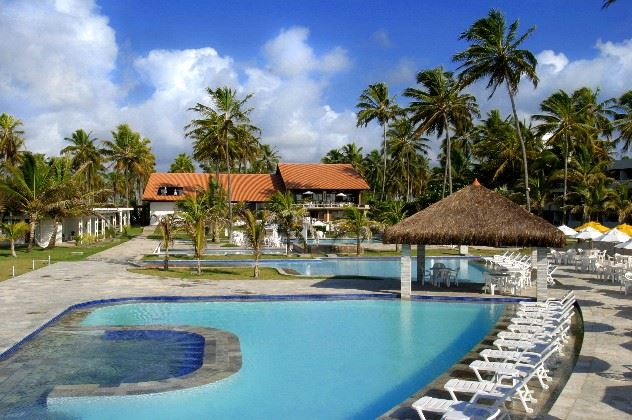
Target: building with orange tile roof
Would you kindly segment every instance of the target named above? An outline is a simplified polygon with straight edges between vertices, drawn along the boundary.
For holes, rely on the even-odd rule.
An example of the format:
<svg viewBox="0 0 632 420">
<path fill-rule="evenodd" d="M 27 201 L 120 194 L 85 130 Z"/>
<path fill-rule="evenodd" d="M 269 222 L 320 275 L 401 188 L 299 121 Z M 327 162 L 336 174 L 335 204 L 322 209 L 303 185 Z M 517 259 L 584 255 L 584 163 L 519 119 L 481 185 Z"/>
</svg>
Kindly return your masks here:
<svg viewBox="0 0 632 420">
<path fill-rule="evenodd" d="M 313 218 L 325 221 L 333 220 L 341 216 L 345 206 L 357 206 L 368 210 L 368 206 L 361 206 L 361 192 L 369 189 L 368 185 L 359 173 L 349 164 L 293 163 L 280 163 L 275 174 L 231 174 L 231 202 L 244 202 L 253 208 L 263 208 L 275 192 L 291 191 L 296 201 L 302 204 Z M 160 217 L 174 212 L 176 202 L 184 199 L 187 195 L 206 190 L 210 179 L 215 174 L 199 173 L 152 173 L 143 194 L 143 200 L 150 203 L 151 224 L 156 224 Z M 219 174 L 219 184 L 227 191 L 228 174 Z"/>
</svg>

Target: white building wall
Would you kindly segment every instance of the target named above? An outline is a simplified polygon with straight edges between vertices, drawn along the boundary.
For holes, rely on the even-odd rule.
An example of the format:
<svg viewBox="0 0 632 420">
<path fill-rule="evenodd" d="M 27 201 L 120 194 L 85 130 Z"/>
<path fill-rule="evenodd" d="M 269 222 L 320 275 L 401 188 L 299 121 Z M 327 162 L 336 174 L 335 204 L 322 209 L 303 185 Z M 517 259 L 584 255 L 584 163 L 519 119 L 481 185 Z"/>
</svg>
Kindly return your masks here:
<svg viewBox="0 0 632 420">
<path fill-rule="evenodd" d="M 175 213 L 176 207 L 176 202 L 150 202 L 150 225 L 157 225 L 159 221 L 162 216 Z"/>
</svg>

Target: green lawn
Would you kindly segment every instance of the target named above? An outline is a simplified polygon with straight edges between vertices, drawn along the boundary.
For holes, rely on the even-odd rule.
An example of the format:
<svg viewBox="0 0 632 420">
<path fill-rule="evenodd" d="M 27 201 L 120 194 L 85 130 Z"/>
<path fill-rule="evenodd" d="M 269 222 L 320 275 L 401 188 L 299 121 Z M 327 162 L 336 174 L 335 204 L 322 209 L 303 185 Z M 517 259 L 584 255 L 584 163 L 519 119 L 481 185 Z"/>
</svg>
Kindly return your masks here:
<svg viewBox="0 0 632 420">
<path fill-rule="evenodd" d="M 116 239 L 89 245 L 74 247 L 76 246 L 58 246 L 52 249 L 42 249 L 35 246 L 30 254 L 26 252 L 26 247 L 21 247 L 16 249 L 17 258 L 11 256 L 10 250 L 7 246 L 0 248 L 0 281 L 6 280 L 12 276 L 13 267 L 15 267 L 15 276 L 32 271 L 33 265 L 33 260 L 35 260 L 35 268 L 37 269 L 47 265 L 49 256 L 52 264 L 62 261 L 77 261 L 82 260 L 89 256 L 104 250 L 128 240 L 142 232 L 142 228 L 132 228 L 128 230 L 129 236 L 122 236 Z"/>
</svg>

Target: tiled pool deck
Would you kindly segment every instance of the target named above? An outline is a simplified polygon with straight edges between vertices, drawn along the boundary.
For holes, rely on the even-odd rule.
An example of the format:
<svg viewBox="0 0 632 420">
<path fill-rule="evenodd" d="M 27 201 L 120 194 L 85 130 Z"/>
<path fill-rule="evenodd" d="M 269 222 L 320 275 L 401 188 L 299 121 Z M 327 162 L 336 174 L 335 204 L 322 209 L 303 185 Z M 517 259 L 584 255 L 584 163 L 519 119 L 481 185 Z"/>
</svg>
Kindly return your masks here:
<svg viewBox="0 0 632 420">
<path fill-rule="evenodd" d="M 82 302 L 101 299 L 149 296 L 295 295 L 306 294 L 357 294 L 392 293 L 398 290 L 398 282 L 378 282 L 371 280 L 353 280 L 213 281 L 186 281 L 151 277 L 129 272 L 124 262 L 136 256 L 152 252 L 156 242 L 143 238 L 138 238 L 92 257 L 88 261 L 59 263 L 0 283 L 0 316 L 2 320 L 0 331 L 0 353 L 6 350 L 71 305 Z M 546 418 L 574 419 L 579 418 L 632 418 L 632 295 L 625 296 L 611 283 L 595 279 L 594 276 L 561 271 L 558 278 L 563 285 L 555 293 L 562 294 L 562 288 L 575 290 L 583 313 L 586 329 L 582 350 L 576 367 L 567 385 Z M 430 292 L 444 296 L 451 292 Z"/>
</svg>

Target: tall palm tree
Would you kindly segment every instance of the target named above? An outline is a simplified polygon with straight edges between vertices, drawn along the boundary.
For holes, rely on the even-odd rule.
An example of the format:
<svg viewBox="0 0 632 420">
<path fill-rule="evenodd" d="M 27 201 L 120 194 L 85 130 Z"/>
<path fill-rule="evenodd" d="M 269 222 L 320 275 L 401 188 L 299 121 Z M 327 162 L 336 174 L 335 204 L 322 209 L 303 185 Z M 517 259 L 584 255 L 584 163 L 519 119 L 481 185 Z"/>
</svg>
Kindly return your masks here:
<svg viewBox="0 0 632 420">
<path fill-rule="evenodd" d="M 373 149 L 364 157 L 363 162 L 364 172 L 364 176 L 368 183 L 374 196 L 377 196 L 382 175 L 383 169 L 381 163 L 382 157 L 377 149 Z"/>
<path fill-rule="evenodd" d="M 340 149 L 330 149 L 322 159 L 321 157 L 321 163 L 331 164 L 340 163 L 346 163 L 346 159 L 344 155 Z"/>
<path fill-rule="evenodd" d="M 297 233 L 301 230 L 303 218 L 305 215 L 305 209 L 300 205 L 295 203 L 291 192 L 288 191 L 284 193 L 280 192 L 275 193 L 271 198 L 268 204 L 268 209 L 271 213 L 271 219 L 279 226 L 279 230 L 286 236 L 286 254 L 289 254 L 291 235 Z"/>
<path fill-rule="evenodd" d="M 179 153 L 176 157 L 172 163 L 169 172 L 174 173 L 191 173 L 195 172 L 195 168 L 193 163 L 190 157 L 185 153 Z"/>
<path fill-rule="evenodd" d="M 240 212 L 241 217 L 245 223 L 244 230 L 245 238 L 247 243 L 253 250 L 255 261 L 253 274 L 254 278 L 259 278 L 259 261 L 262 253 L 262 249 L 265 236 L 265 222 L 267 218 L 267 214 L 264 210 L 260 215 L 261 219 L 260 222 L 249 209 L 245 208 Z"/>
<path fill-rule="evenodd" d="M 135 180 L 146 178 L 153 169 L 155 159 L 149 146 L 150 142 L 148 139 L 141 139 L 140 134 L 132 130 L 128 124 L 122 124 L 117 127 L 117 130 L 112 132 L 112 140 L 107 140 L 103 142 L 104 146 L 103 153 L 112 163 L 115 170 L 122 171 L 125 179 L 125 189 L 126 205 L 130 206 L 130 183 L 134 178 Z"/>
<path fill-rule="evenodd" d="M 404 220 L 407 216 L 407 212 L 405 208 L 405 203 L 402 201 L 391 201 L 385 203 L 379 210 L 379 221 L 385 226 L 391 226 L 396 224 Z M 396 251 L 398 251 L 399 243 L 396 243 Z"/>
<path fill-rule="evenodd" d="M 387 134 L 389 146 L 394 160 L 399 161 L 401 169 L 404 171 L 404 177 L 406 180 L 406 201 L 411 201 L 412 197 L 412 189 L 414 176 L 414 172 L 421 155 L 427 156 L 429 150 L 428 139 L 424 138 L 417 134 L 410 119 L 406 118 L 401 118 L 396 120 L 391 124 Z"/>
<path fill-rule="evenodd" d="M 274 148 L 267 144 L 262 144 L 259 151 L 254 167 L 255 172 L 260 173 L 270 173 L 274 172 L 280 160 L 279 152 Z"/>
<path fill-rule="evenodd" d="M 530 200 L 528 186 L 528 162 L 526 149 L 520 126 L 515 103 L 515 97 L 518 92 L 519 83 L 524 75 L 536 88 L 538 81 L 536 71 L 537 59 L 531 52 L 520 47 L 527 37 L 534 31 L 536 27 L 531 27 L 522 35 L 517 34 L 519 24 L 517 20 L 507 27 L 504 16 L 499 10 L 491 9 L 487 16 L 476 21 L 471 27 L 461 34 L 459 38 L 467 41 L 471 44 L 464 50 L 454 55 L 453 60 L 462 63 L 458 69 L 461 69 L 460 80 L 469 85 L 480 79 L 488 79 L 487 88 L 492 88 L 490 99 L 501 84 L 505 84 L 509 95 L 516 132 L 521 145 L 524 170 L 524 184 L 527 208 L 530 212 Z"/>
<path fill-rule="evenodd" d="M 386 131 L 389 122 L 401 114 L 401 110 L 396 102 L 396 98 L 389 96 L 388 86 L 382 82 L 370 85 L 363 91 L 356 106 L 358 110 L 357 119 L 357 127 L 366 126 L 372 121 L 376 120 L 383 129 L 383 167 L 382 190 L 382 200 L 385 196 L 387 157 Z"/>
<path fill-rule="evenodd" d="M 617 131 L 618 135 L 615 141 L 618 143 L 623 142 L 623 151 L 628 151 L 632 142 L 632 89 L 621 96 L 617 101 L 615 108 L 615 115 L 614 124 Z"/>
<path fill-rule="evenodd" d="M 72 157 L 73 168 L 77 169 L 85 165 L 84 173 L 85 177 L 85 185 L 90 192 L 96 185 L 99 174 L 103 169 L 102 151 L 95 145 L 96 139 L 91 137 L 91 132 L 87 133 L 82 129 L 78 129 L 69 136 L 63 139 L 72 143 L 61 150 L 61 154 L 66 154 Z"/>
<path fill-rule="evenodd" d="M 343 145 L 340 150 L 344 157 L 345 163 L 350 163 L 355 169 L 361 173 L 363 172 L 362 163 L 363 160 L 362 147 L 358 147 L 356 143 L 354 142 Z"/>
<path fill-rule="evenodd" d="M 560 146 L 564 154 L 564 175 L 563 198 L 563 223 L 567 223 L 566 216 L 566 207 L 568 188 L 568 163 L 572 145 L 574 140 L 590 136 L 593 131 L 593 127 L 587 122 L 586 111 L 586 106 L 582 106 L 578 107 L 576 102 L 564 90 L 559 90 L 543 101 L 540 105 L 541 114 L 536 114 L 532 118 L 540 123 L 536 128 L 537 133 L 544 137 L 548 136 L 547 143 Z"/>
<path fill-rule="evenodd" d="M 178 212 L 177 216 L 181 221 L 183 227 L 193 242 L 194 256 L 197 260 L 197 274 L 201 275 L 201 265 L 200 260 L 202 259 L 206 245 L 206 230 L 209 213 L 208 201 L 203 192 L 199 191 L 197 193 L 188 195 L 185 199 L 177 203 Z"/>
<path fill-rule="evenodd" d="M 416 133 L 419 135 L 423 133 L 436 133 L 439 137 L 445 132 L 446 150 L 446 176 L 450 194 L 452 194 L 451 142 L 449 133 L 451 125 L 456 126 L 470 125 L 473 116 L 479 116 L 479 110 L 474 96 L 462 93 L 463 85 L 452 78 L 454 73 L 445 71 L 441 66 L 434 69 L 423 71 L 417 74 L 417 83 L 421 85 L 423 89 L 411 88 L 406 88 L 404 95 L 413 99 L 407 109 L 410 115 L 411 122 L 416 125 Z"/>
<path fill-rule="evenodd" d="M 194 157 L 198 160 L 216 159 L 223 154 L 227 171 L 227 196 L 229 212 L 229 233 L 232 237 L 232 217 L 231 172 L 234 157 L 238 154 L 239 148 L 252 144 L 261 129 L 251 124 L 249 115 L 252 109 L 246 107 L 246 103 L 252 98 L 253 94 L 248 94 L 242 99 L 238 99 L 236 90 L 226 87 L 211 89 L 210 87 L 205 89 L 211 100 L 211 107 L 198 102 L 191 110 L 199 114 L 199 118 L 192 120 L 190 124 L 185 127 L 187 131 L 186 136 L 194 139 Z"/>
<path fill-rule="evenodd" d="M 4 164 L 17 165 L 20 161 L 20 150 L 24 144 L 23 131 L 18 128 L 22 125 L 22 121 L 6 113 L 2 113 L 0 116 L 0 159 Z"/>
</svg>

